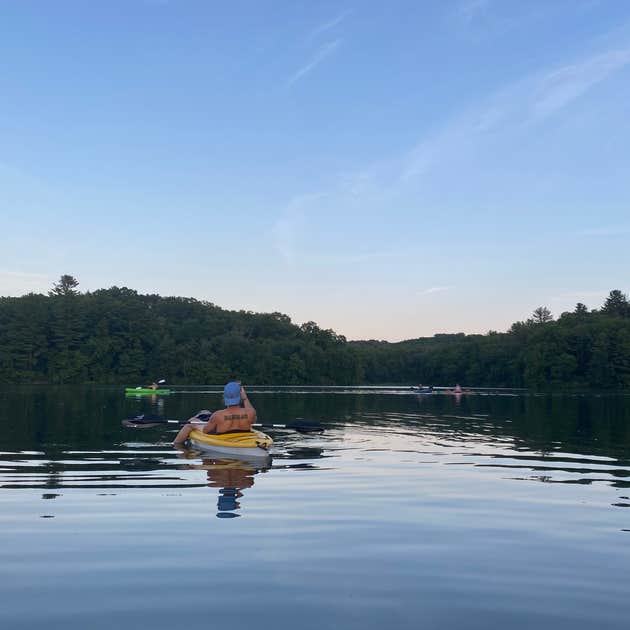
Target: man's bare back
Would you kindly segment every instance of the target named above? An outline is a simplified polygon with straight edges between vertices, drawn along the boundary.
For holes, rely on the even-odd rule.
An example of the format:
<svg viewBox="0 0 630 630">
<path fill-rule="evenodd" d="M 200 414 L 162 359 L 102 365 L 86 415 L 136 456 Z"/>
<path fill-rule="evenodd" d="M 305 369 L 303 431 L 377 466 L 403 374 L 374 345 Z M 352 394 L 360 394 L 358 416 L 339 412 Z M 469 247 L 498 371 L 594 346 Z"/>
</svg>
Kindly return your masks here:
<svg viewBox="0 0 630 630">
<path fill-rule="evenodd" d="M 202 424 L 200 417 L 209 414 L 208 410 L 203 410 L 191 418 L 188 423 L 178 432 L 173 444 L 181 444 L 187 440 L 191 431 L 196 429 L 208 434 L 218 434 L 239 431 L 250 431 L 252 426 L 256 421 L 256 411 L 249 400 L 243 387 L 234 387 L 235 383 L 228 383 L 224 391 L 224 396 L 227 407 L 212 414 L 208 422 Z M 226 395 L 230 393 L 231 397 Z"/>
<path fill-rule="evenodd" d="M 236 431 L 250 431 L 252 425 L 256 420 L 256 413 L 250 402 L 250 408 L 231 407 L 221 410 L 216 411 L 211 417 L 209 421 L 203 428 L 203 433 L 213 433 L 218 434 Z"/>
</svg>

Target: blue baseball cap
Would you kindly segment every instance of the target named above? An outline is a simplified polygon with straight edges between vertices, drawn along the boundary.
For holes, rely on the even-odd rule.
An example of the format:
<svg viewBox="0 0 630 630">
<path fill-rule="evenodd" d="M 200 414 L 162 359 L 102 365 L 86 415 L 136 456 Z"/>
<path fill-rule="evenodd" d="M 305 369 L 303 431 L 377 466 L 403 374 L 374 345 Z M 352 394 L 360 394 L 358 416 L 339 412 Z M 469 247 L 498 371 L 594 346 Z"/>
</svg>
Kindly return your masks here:
<svg viewBox="0 0 630 630">
<path fill-rule="evenodd" d="M 239 383 L 235 382 L 230 382 L 225 385 L 224 390 L 224 399 L 226 406 L 236 405 L 240 404 L 241 400 L 240 391 L 241 387 Z"/>
</svg>

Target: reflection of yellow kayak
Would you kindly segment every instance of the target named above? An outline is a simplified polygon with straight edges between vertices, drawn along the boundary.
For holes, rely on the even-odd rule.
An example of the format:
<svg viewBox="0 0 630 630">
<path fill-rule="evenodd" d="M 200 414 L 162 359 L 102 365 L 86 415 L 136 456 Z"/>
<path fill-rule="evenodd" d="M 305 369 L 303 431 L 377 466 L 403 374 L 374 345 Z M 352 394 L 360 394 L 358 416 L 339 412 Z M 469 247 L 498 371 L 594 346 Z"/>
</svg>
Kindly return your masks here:
<svg viewBox="0 0 630 630">
<path fill-rule="evenodd" d="M 269 456 L 269 448 L 273 445 L 273 440 L 267 435 L 261 432 L 254 430 L 246 432 L 239 432 L 220 434 L 207 434 L 195 429 L 189 435 L 189 441 L 195 447 L 204 450 L 247 457 L 265 457 Z"/>
</svg>

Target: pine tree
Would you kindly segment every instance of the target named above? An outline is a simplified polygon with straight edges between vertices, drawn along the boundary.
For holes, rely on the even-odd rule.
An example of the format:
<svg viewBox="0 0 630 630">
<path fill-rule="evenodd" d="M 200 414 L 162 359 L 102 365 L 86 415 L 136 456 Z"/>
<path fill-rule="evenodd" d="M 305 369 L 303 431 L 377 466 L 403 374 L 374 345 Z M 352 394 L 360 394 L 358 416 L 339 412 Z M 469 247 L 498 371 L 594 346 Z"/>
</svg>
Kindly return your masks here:
<svg viewBox="0 0 630 630">
<path fill-rule="evenodd" d="M 602 309 L 602 312 L 613 316 L 624 317 L 626 318 L 630 316 L 630 304 L 626 295 L 619 290 L 612 290 L 606 300 Z"/>
<path fill-rule="evenodd" d="M 553 320 L 553 317 L 550 310 L 546 307 L 540 306 L 533 311 L 532 320 L 535 324 L 540 324 L 549 322 Z"/>
<path fill-rule="evenodd" d="M 80 283 L 71 275 L 64 274 L 60 278 L 59 282 L 55 283 L 52 290 L 49 291 L 49 296 L 63 296 L 79 294 L 76 288 Z"/>
</svg>

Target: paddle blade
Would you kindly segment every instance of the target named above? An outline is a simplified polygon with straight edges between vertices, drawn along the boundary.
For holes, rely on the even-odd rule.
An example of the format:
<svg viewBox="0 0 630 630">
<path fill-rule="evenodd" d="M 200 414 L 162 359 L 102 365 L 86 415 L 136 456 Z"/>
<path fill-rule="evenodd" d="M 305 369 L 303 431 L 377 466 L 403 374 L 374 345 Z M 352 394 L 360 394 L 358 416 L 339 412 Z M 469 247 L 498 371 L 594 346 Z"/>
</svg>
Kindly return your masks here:
<svg viewBox="0 0 630 630">
<path fill-rule="evenodd" d="M 297 424 L 287 428 L 291 428 L 300 433 L 323 433 L 324 429 L 321 425 L 309 424 Z"/>
<path fill-rule="evenodd" d="M 163 424 L 183 424 L 186 422 L 148 414 L 141 414 L 136 416 L 127 418 L 122 420 L 122 424 L 126 427 L 155 426 Z"/>
<path fill-rule="evenodd" d="M 294 423 L 290 426 L 295 430 L 301 433 L 321 433 L 324 431 L 324 427 L 318 421 L 301 418 L 296 418 Z"/>
<path fill-rule="evenodd" d="M 148 428 L 160 426 L 164 423 L 154 422 L 143 422 L 139 423 L 132 420 L 127 419 L 123 419 L 121 422 L 122 426 L 126 428 Z"/>
</svg>

